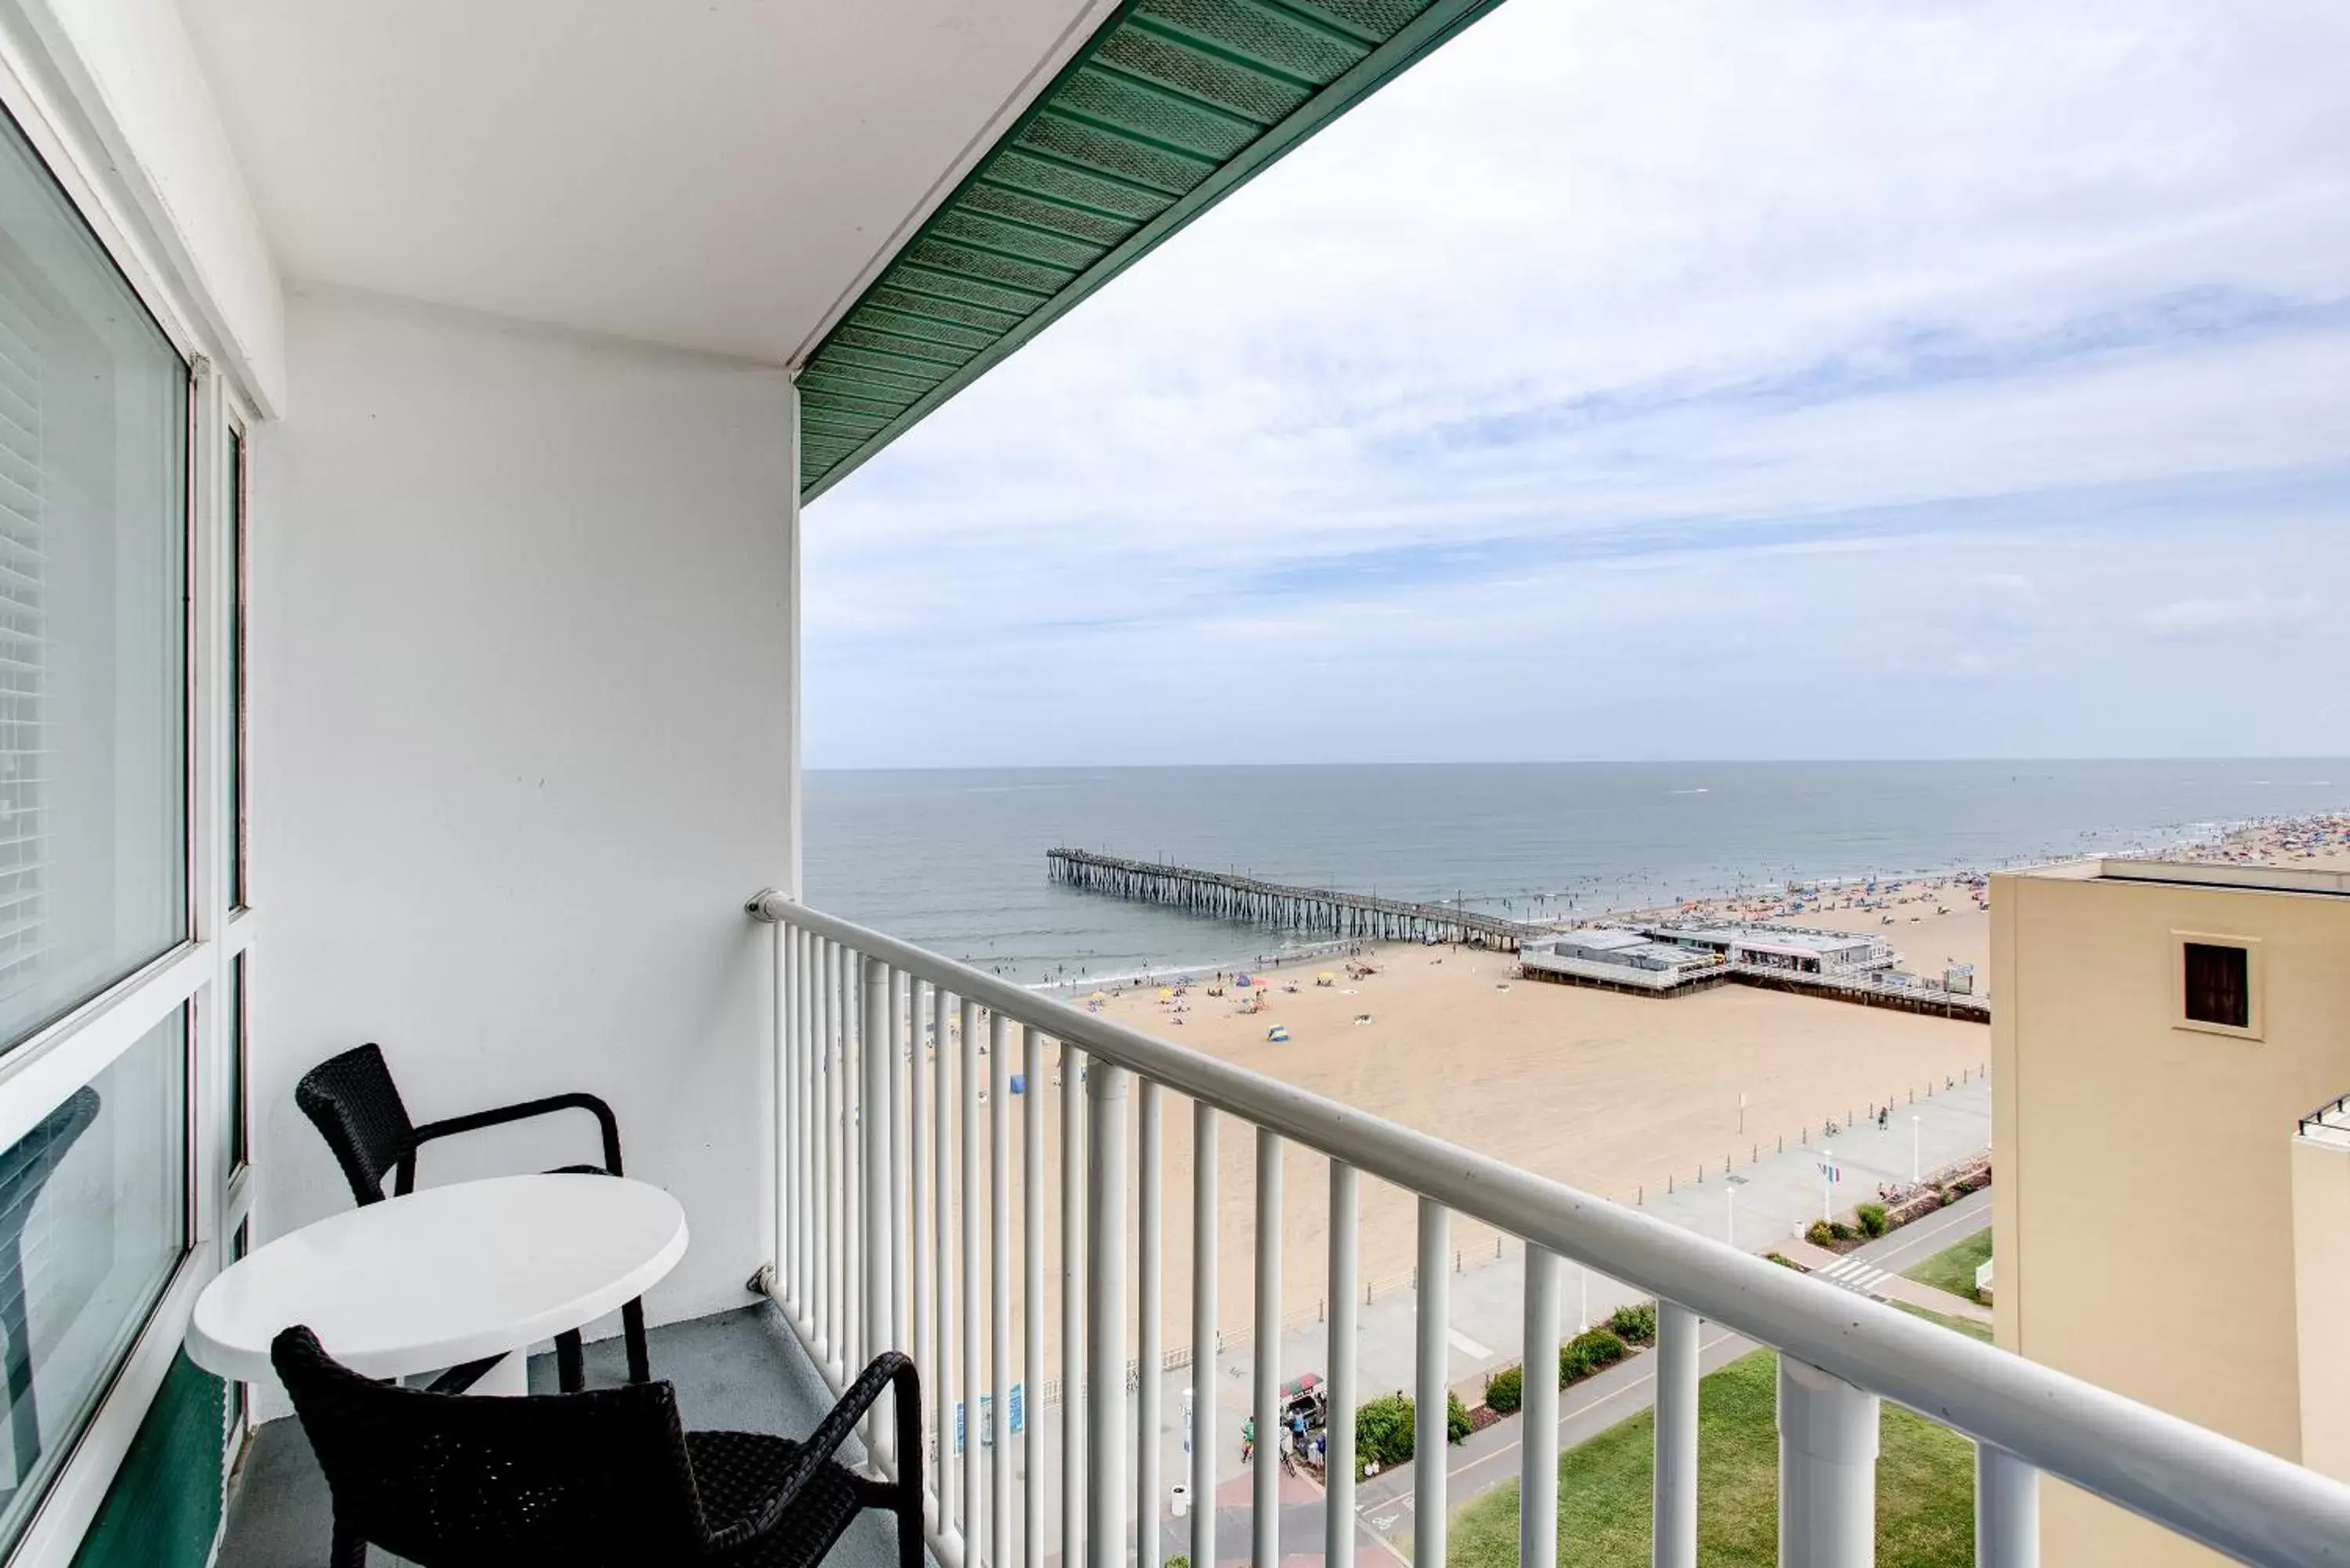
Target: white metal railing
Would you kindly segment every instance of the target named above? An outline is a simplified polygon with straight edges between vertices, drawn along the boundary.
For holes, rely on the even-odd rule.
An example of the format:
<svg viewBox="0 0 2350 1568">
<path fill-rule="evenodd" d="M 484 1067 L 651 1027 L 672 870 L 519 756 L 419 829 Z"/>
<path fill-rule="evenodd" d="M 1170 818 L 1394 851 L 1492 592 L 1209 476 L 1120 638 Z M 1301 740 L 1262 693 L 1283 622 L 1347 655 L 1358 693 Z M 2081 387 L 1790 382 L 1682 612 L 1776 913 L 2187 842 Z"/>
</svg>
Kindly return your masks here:
<svg viewBox="0 0 2350 1568">
<path fill-rule="evenodd" d="M 1419 1258 L 1413 1561 L 1445 1561 L 1449 1222 L 1456 1211 L 1525 1240 L 1524 1364 L 1555 1363 L 1561 1258 L 1651 1294 L 1659 1302 L 1653 1511 L 1657 1564 L 1692 1568 L 1696 1561 L 1698 1331 L 1708 1319 L 1779 1352 L 1780 1561 L 1834 1568 L 1872 1562 L 1878 1401 L 1888 1398 L 1975 1440 L 1977 1561 L 2004 1568 L 2036 1563 L 2038 1472 L 2056 1476 L 2188 1538 L 2256 1564 L 2350 1563 L 2350 1487 L 2190 1423 L 1621 1206 L 1105 1019 L 768 892 L 747 907 L 775 929 L 778 1261 L 768 1288 L 836 1388 L 879 1348 L 906 1349 L 923 1375 L 929 1542 L 947 1568 L 1013 1564 L 1037 1568 L 1054 1547 L 1066 1565 L 1156 1568 L 1162 1526 L 1157 1378 L 1144 1374 L 1129 1398 L 1128 1365 L 1159 1362 L 1161 1119 L 1170 1093 L 1193 1103 L 1191 1343 L 1216 1344 L 1219 1137 L 1232 1119 L 1253 1133 L 1257 1178 L 1252 1407 L 1269 1450 L 1255 1469 L 1252 1559 L 1281 1557 L 1273 1437 L 1280 1430 L 1281 1175 L 1290 1144 L 1330 1158 L 1327 1557 L 1352 1568 L 1359 1176 L 1417 1194 Z M 1045 1379 L 1045 1073 L 1058 1044 L 1061 1399 L 1024 1401 L 1025 1486 L 1015 1494 L 1005 1400 L 986 1396 L 1013 1387 L 1009 1324 L 1024 1326 L 1018 1377 L 1032 1393 Z M 1527 1563 L 1555 1560 L 1557 1441 L 1555 1379 L 1526 1377 L 1520 1542 Z M 1217 1442 L 1203 1429 L 1191 1446 L 1190 1559 L 1217 1563 Z M 1009 1193 L 1015 1097 L 1024 1209 L 1016 1296 Z M 1136 1178 L 1137 1311 L 1126 1301 L 1129 1176 Z M 1045 1441 L 1060 1452 L 1060 1519 L 1046 1519 Z M 879 1466 L 893 1468 L 880 1411 L 868 1435 Z M 1027 1094 L 1009 1093 L 1013 1032 Z M 970 1417 L 960 1446 L 951 1411 Z"/>
</svg>

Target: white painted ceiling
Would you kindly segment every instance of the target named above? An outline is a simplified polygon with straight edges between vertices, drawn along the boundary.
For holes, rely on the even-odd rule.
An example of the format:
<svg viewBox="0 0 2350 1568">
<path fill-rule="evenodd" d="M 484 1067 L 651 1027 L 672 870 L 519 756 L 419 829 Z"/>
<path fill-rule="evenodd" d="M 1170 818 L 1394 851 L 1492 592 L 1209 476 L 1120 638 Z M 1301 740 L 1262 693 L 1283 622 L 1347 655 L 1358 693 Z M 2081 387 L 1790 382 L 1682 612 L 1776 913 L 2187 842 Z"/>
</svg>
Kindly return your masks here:
<svg viewBox="0 0 2350 1568">
<path fill-rule="evenodd" d="M 346 286 L 642 340 L 781 362 L 809 347 L 817 330 L 1112 7 L 1107 0 L 182 0 L 182 7 L 282 272 L 292 282 Z"/>
</svg>

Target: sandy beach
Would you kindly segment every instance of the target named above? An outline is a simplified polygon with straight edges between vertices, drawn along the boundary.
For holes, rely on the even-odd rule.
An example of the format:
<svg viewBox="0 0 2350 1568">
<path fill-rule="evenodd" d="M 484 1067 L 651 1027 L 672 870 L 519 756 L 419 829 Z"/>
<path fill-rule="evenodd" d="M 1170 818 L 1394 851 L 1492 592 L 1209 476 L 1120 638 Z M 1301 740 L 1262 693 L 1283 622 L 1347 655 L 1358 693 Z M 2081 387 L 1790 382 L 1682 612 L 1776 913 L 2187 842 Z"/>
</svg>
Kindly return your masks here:
<svg viewBox="0 0 2350 1568">
<path fill-rule="evenodd" d="M 1373 972 L 1350 978 L 1342 959 L 1323 957 L 1253 974 L 1247 989 L 1199 973 L 1189 987 L 1136 984 L 1076 997 L 1110 1019 L 1622 1202 L 1773 1147 L 1817 1136 L 1822 1124 L 1981 1070 L 1990 1054 L 1986 1026 L 1734 985 L 1665 1000 L 1523 980 L 1512 955 L 1472 949 L 1384 943 L 1362 951 Z M 1678 916 L 1767 919 L 1882 932 L 1917 972 L 1970 961 L 1988 987 L 1989 909 L 1978 877 L 1958 873 L 1878 884 L 1874 895 L 1819 892 L 1800 900 L 1722 899 L 1676 908 Z M 1226 1120 L 1219 1148 L 1219 1325 L 1230 1335 L 1252 1319 L 1256 1154 L 1253 1130 Z M 1173 1094 L 1161 1096 L 1165 1345 L 1191 1342 L 1192 1106 Z M 1284 1315 L 1311 1316 L 1326 1308 L 1328 1162 L 1294 1147 L 1284 1159 Z M 1046 1343 L 1058 1346 L 1059 1047 L 1047 1042 L 1043 1082 L 1007 1100 L 1013 1248 L 1021 1235 L 1020 1154 L 1032 1094 L 1045 1130 Z M 2163 857 L 2350 868 L 2350 816 L 2251 825 L 2208 843 L 2164 849 Z M 1415 1251 L 1415 1203 L 1404 1192 L 1364 1181 L 1361 1275 L 1379 1292 L 1408 1284 Z M 1455 1216 L 1451 1241 L 1467 1264 L 1492 1256 L 1498 1239 L 1489 1228 Z M 988 1106 L 977 1132 L 981 1170 L 988 1170 Z M 1014 1267 L 1014 1360 L 1019 1357 L 1018 1268 Z M 1015 1033 L 1008 1070 L 1022 1070 L 1021 1043 Z M 1058 1374 L 1057 1349 L 1048 1348 L 1045 1376 Z M 961 1063 L 960 1033 L 951 1031 L 948 1054 Z M 1129 1249 L 1136 1199 L 1129 1186 Z"/>
</svg>

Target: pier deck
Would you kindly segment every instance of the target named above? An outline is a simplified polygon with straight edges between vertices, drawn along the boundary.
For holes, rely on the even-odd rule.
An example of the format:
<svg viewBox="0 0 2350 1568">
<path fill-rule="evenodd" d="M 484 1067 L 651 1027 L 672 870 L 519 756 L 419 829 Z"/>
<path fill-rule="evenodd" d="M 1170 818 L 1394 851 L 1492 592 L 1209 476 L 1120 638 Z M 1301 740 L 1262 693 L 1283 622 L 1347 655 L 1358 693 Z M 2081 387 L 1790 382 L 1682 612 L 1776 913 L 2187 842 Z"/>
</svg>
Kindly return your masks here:
<svg viewBox="0 0 2350 1568">
<path fill-rule="evenodd" d="M 1053 880 L 1068 886 L 1137 900 L 1166 904 L 1194 913 L 1341 938 L 1452 941 L 1516 951 L 1522 943 L 1551 934 L 1547 929 L 1461 909 L 1325 888 L 1281 884 L 1229 873 L 1132 860 L 1071 848 L 1053 848 L 1046 853 Z"/>
</svg>

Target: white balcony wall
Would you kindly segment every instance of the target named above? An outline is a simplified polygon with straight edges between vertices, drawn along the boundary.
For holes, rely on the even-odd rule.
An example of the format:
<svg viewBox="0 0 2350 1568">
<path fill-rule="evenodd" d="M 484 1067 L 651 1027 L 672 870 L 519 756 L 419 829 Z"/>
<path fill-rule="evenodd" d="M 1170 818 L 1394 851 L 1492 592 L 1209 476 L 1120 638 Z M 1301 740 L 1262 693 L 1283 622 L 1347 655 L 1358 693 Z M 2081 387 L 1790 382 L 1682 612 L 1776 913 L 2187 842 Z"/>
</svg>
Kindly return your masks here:
<svg viewBox="0 0 2350 1568">
<path fill-rule="evenodd" d="M 89 192 L 156 277 L 168 280 L 242 390 L 267 414 L 281 407 L 285 382 L 283 293 L 278 274 L 203 69 L 174 0 L 0 0 L 0 29 L 10 66 L 59 128 L 73 135 L 109 172 L 103 189 Z M 151 298 L 150 305 L 168 312 L 168 302 Z"/>
<path fill-rule="evenodd" d="M 768 935 L 741 912 L 748 893 L 791 879 L 793 805 L 791 390 L 783 371 L 350 295 L 297 295 L 288 301 L 289 410 L 254 440 L 251 878 L 266 948 L 254 978 L 256 1241 L 284 1233 L 352 1201 L 321 1140 L 291 1101 L 295 1080 L 315 1061 L 361 1041 L 381 1042 L 418 1120 L 573 1089 L 603 1095 L 618 1110 L 629 1172 L 676 1194 L 693 1231 L 684 1263 L 648 1301 L 656 1323 L 744 1303 L 744 1281 L 766 1257 Z M 428 1147 L 424 1184 L 593 1158 L 593 1124 L 567 1116 Z"/>
</svg>

